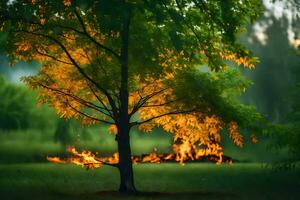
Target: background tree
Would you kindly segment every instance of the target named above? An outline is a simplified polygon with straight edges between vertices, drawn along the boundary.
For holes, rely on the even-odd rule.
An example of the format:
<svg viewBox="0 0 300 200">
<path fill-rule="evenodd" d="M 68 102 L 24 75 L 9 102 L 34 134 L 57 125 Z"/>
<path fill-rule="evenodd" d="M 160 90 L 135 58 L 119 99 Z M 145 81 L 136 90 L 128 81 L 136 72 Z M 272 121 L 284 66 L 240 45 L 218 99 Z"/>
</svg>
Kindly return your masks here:
<svg viewBox="0 0 300 200">
<path fill-rule="evenodd" d="M 5 130 L 14 129 L 25 129 L 29 127 L 30 122 L 30 118 L 32 115 L 32 106 L 35 106 L 31 102 L 32 99 L 28 96 L 29 92 L 26 88 L 7 83 L 1 75 L 0 78 L 0 93 L 1 97 L 0 108 L 0 128 Z"/>
<path fill-rule="evenodd" d="M 291 93 L 289 96 L 289 102 L 291 106 L 291 109 L 284 119 L 281 123 L 271 124 L 264 130 L 265 134 L 269 136 L 273 139 L 272 147 L 277 151 L 282 150 L 286 150 L 290 154 L 283 162 L 279 162 L 275 163 L 274 167 L 281 169 L 289 169 L 295 167 L 299 165 L 300 153 L 299 143 L 300 141 L 300 106 L 299 102 L 300 86 L 300 82 L 299 78 L 300 73 L 299 68 L 292 69 L 296 79 L 296 83 L 290 89 Z"/>
<path fill-rule="evenodd" d="M 266 115 L 268 119 L 274 122 L 281 122 L 285 120 L 287 113 L 289 113 L 291 109 L 291 105 L 289 102 L 289 96 L 292 94 L 290 89 L 295 83 L 294 73 L 290 70 L 297 67 L 300 60 L 294 48 L 290 43 L 288 39 L 288 22 L 286 18 L 277 19 L 273 16 L 269 17 L 264 17 L 260 22 L 261 24 L 272 23 L 265 31 L 266 40 L 264 45 L 255 35 L 255 30 L 250 30 L 249 36 L 253 41 L 247 44 L 251 50 L 257 54 L 259 53 L 261 62 L 257 66 L 256 71 L 246 72 L 246 75 L 255 82 L 252 87 L 245 93 L 244 98 L 246 102 L 254 104 L 262 113 Z"/>
<path fill-rule="evenodd" d="M 246 92 L 245 98 L 247 102 L 251 102 L 256 105 L 259 110 L 266 115 L 271 122 L 265 128 L 266 136 L 271 137 L 271 146 L 273 150 L 277 151 L 276 153 L 288 152 L 288 155 L 284 157 L 284 161 L 276 161 L 274 166 L 279 167 L 284 169 L 296 166 L 299 159 L 299 150 L 298 145 L 300 136 L 299 125 L 299 119 L 298 115 L 299 109 L 298 101 L 299 93 L 299 67 L 300 59 L 298 50 L 299 48 L 299 26 L 300 2 L 293 0 L 282 1 L 280 0 L 274 0 L 275 4 L 267 5 L 267 9 L 264 16 L 257 22 L 256 26 L 252 27 L 249 32 L 249 40 L 247 46 L 256 54 L 260 55 L 261 62 L 255 71 L 245 73 L 254 81 L 254 85 Z M 277 7 L 277 12 L 274 11 Z"/>
<path fill-rule="evenodd" d="M 71 144 L 72 140 L 71 132 L 70 128 L 71 124 L 70 120 L 58 119 L 56 129 L 54 135 L 54 139 L 56 142 L 60 142 L 64 147 Z"/>
<path fill-rule="evenodd" d="M 178 161 L 194 156 L 185 150 L 191 149 L 197 157 L 207 152 L 212 152 L 221 158 L 222 152 L 220 130 L 227 128 L 236 145 L 242 146 L 242 139 L 237 126 L 248 127 L 260 116 L 251 108 L 238 103 L 235 96 L 246 88 L 248 82 L 241 77 L 236 70 L 231 70 L 223 60 L 231 60 L 252 69 L 257 61 L 246 48 L 235 42 L 236 34 L 244 30 L 244 26 L 257 17 L 261 10 L 261 2 L 257 0 L 231 1 L 211 1 L 183 0 L 169 1 L 165 0 L 145 1 L 118 0 L 106 1 L 67 0 L 59 1 L 34 1 L 16 0 L 11 3 L 1 1 L 1 39 L 5 44 L 3 50 L 9 54 L 11 61 L 22 60 L 37 60 L 43 65 L 38 76 L 26 77 L 25 81 L 32 87 L 39 90 L 39 102 L 51 104 L 61 117 L 81 120 L 84 125 L 94 124 L 100 122 L 111 125 L 111 131 L 115 131 L 118 145 L 119 163 L 112 166 L 119 168 L 121 181 L 119 191 L 124 192 L 135 192 L 133 177 L 129 133 L 131 128 L 136 126 L 145 131 L 150 131 L 157 126 L 162 126 L 165 130 L 174 134 L 174 148 Z M 199 70 L 199 66 L 206 65 L 206 72 Z"/>
<path fill-rule="evenodd" d="M 1 98 L 0 105 L 0 129 L 5 130 L 23 130 L 31 128 L 31 129 L 35 129 L 48 127 L 53 124 L 47 120 L 50 118 L 56 119 L 55 114 L 45 107 L 40 107 L 38 110 L 36 107 L 35 93 L 31 91 L 26 87 L 8 82 L 4 77 L 0 76 L 0 94 Z"/>
</svg>

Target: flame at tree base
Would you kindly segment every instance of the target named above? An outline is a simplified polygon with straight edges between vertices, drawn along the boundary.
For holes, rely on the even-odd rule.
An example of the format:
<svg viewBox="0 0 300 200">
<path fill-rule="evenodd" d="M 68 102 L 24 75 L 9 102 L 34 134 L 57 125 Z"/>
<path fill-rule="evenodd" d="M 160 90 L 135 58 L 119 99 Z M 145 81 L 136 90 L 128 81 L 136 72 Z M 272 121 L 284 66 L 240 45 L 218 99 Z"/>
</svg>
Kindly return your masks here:
<svg viewBox="0 0 300 200">
<path fill-rule="evenodd" d="M 182 156 L 180 153 L 158 154 L 155 150 L 149 154 L 144 154 L 140 156 L 132 156 L 132 164 L 143 163 L 151 163 L 174 162 L 178 162 L 183 165 L 185 161 L 186 162 L 192 161 L 195 162 L 206 162 L 204 161 L 216 162 L 217 165 L 223 162 L 232 163 L 232 159 L 228 156 L 224 156 L 223 153 L 217 154 L 214 152 L 206 150 L 204 150 L 197 152 L 186 152 L 182 151 Z M 99 157 L 90 151 L 85 151 L 79 152 L 73 147 L 68 147 L 67 150 L 71 156 L 67 158 L 63 159 L 58 157 L 47 157 L 47 160 L 53 163 L 72 163 L 83 167 L 87 169 L 94 169 L 102 167 L 104 165 L 117 166 L 119 161 L 118 153 L 114 153 L 112 156 L 104 157 Z"/>
</svg>

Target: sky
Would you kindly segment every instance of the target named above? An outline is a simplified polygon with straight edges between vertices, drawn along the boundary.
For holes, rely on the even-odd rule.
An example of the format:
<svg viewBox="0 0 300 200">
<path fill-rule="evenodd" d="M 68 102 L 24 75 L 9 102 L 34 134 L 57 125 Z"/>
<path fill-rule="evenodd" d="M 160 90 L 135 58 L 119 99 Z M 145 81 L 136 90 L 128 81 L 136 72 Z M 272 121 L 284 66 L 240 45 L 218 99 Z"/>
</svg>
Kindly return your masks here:
<svg viewBox="0 0 300 200">
<path fill-rule="evenodd" d="M 292 23 L 296 21 L 296 23 L 300 23 L 300 13 L 299 6 L 296 6 L 289 1 L 285 0 L 279 0 L 274 2 L 273 0 L 263 0 L 266 10 L 264 13 L 264 16 L 268 17 L 272 15 L 276 18 L 278 19 L 284 17 L 286 18 L 288 22 L 288 26 L 287 33 L 289 41 L 292 46 L 297 47 L 300 45 L 300 38 L 296 38 L 295 33 L 292 28 Z M 256 36 L 262 44 L 266 44 L 267 40 L 267 37 L 265 33 L 266 29 L 273 23 L 270 19 L 268 22 L 263 24 L 264 23 L 257 22 L 254 24 L 254 28 L 256 32 Z M 296 2 L 298 0 L 295 0 L 295 4 Z M 298 5 L 299 4 L 300 4 L 300 0 L 299 1 Z"/>
</svg>

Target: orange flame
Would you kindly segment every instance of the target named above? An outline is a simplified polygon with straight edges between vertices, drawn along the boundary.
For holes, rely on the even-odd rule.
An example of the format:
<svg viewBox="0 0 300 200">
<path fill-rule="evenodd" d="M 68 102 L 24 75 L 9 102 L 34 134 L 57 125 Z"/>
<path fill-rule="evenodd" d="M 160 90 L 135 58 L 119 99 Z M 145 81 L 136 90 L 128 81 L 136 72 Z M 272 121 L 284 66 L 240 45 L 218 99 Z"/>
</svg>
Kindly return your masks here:
<svg viewBox="0 0 300 200">
<path fill-rule="evenodd" d="M 133 164 L 142 163 L 159 163 L 169 161 L 176 161 L 183 165 L 185 161 L 195 160 L 193 161 L 202 161 L 204 160 L 209 161 L 213 161 L 219 164 L 223 162 L 223 158 L 222 147 L 217 144 L 209 144 L 206 149 L 202 149 L 198 150 L 186 142 L 181 143 L 183 144 L 178 144 L 174 145 L 174 149 L 175 153 L 165 154 L 158 154 L 155 150 L 149 154 L 140 156 L 132 156 L 132 160 Z M 57 157 L 47 157 L 47 160 L 54 163 L 72 163 L 78 165 L 87 169 L 93 169 L 102 167 L 104 165 L 117 165 L 119 162 L 119 157 L 118 153 L 114 153 L 111 157 L 98 157 L 90 151 L 86 151 L 78 152 L 74 147 L 70 147 L 66 149 L 71 155 L 71 157 L 64 159 Z M 225 161 L 230 164 L 233 163 L 231 159 L 227 157 Z"/>
<path fill-rule="evenodd" d="M 114 164 L 118 164 L 119 160 L 119 154 L 118 153 L 114 153 L 113 156 L 109 157 L 108 157 L 105 159 L 103 160 L 106 160 L 107 163 Z"/>
<path fill-rule="evenodd" d="M 54 163 L 66 163 L 66 161 L 62 160 L 58 157 L 48 157 L 47 155 L 47 160 Z"/>
<path fill-rule="evenodd" d="M 77 165 L 81 165 L 79 166 L 85 167 L 88 169 L 92 169 L 101 167 L 103 165 L 102 161 L 97 158 L 92 152 L 88 151 L 83 151 L 80 153 L 74 148 L 76 147 L 70 147 L 66 149 L 68 150 L 67 151 L 72 154 L 72 157 L 68 159 L 67 158 L 67 162 L 76 164 Z"/>
<path fill-rule="evenodd" d="M 142 158 L 141 162 L 146 162 L 155 163 L 159 163 L 161 162 L 161 158 L 155 153 L 157 152 L 153 152 L 149 154 Z"/>
</svg>

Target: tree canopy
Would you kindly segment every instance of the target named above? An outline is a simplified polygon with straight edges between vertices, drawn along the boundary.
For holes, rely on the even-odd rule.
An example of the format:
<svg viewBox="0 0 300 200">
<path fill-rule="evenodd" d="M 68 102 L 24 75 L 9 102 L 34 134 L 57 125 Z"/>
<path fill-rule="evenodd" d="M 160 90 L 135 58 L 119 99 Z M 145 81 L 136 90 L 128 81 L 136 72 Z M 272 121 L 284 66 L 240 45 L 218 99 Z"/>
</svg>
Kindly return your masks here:
<svg viewBox="0 0 300 200">
<path fill-rule="evenodd" d="M 201 156 L 207 153 L 218 155 L 221 163 L 222 149 L 220 145 L 221 130 L 227 128 L 236 145 L 242 146 L 243 140 L 237 127 L 251 127 L 260 116 L 253 108 L 239 103 L 235 97 L 250 84 L 236 70 L 228 66 L 232 61 L 247 68 L 253 68 L 257 61 L 250 51 L 236 41 L 237 35 L 245 30 L 245 26 L 258 17 L 262 9 L 261 0 L 242 0 L 238 1 L 226 0 L 213 1 L 190 0 L 98 0 L 67 0 L 57 1 L 18 0 L 10 2 L 2 0 L 0 11 L 2 48 L 9 56 L 12 62 L 38 60 L 42 66 L 39 74 L 24 79 L 32 88 L 39 90 L 39 102 L 50 104 L 62 118 L 76 118 L 86 125 L 102 122 L 111 125 L 110 130 L 115 133 L 118 144 L 120 160 L 118 166 L 121 171 L 121 191 L 130 188 L 131 182 L 123 182 L 122 175 L 131 170 L 131 164 L 124 160 L 130 160 L 129 131 L 131 127 L 138 126 L 141 130 L 149 132 L 155 127 L 160 126 L 166 131 L 174 134 L 174 149 L 177 154 L 177 160 L 181 162 L 190 157 Z"/>
</svg>

